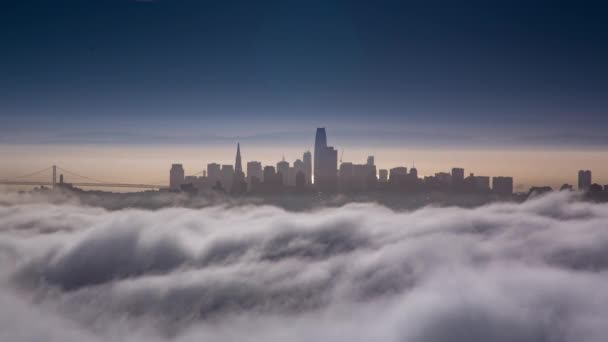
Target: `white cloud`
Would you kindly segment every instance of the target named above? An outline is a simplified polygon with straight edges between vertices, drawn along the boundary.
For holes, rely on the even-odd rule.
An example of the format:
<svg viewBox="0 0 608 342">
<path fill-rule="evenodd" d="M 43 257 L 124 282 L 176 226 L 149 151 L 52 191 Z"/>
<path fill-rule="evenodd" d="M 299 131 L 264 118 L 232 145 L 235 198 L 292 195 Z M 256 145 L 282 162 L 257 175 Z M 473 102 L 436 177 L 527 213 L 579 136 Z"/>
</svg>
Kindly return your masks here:
<svg viewBox="0 0 608 342">
<path fill-rule="evenodd" d="M 130 209 L 111 211 L 64 202 L 58 205 L 20 198 L 18 202 L 3 197 L 0 212 L 0 340 L 5 341 L 202 341 L 564 341 L 605 341 L 608 336 L 608 228 L 608 205 L 580 202 L 570 194 L 558 193 L 521 204 L 496 204 L 472 209 L 431 207 L 409 212 L 397 212 L 371 204 L 353 204 L 338 208 L 295 213 L 268 206 L 213 206 L 202 209 L 170 208 L 151 211 Z"/>
</svg>

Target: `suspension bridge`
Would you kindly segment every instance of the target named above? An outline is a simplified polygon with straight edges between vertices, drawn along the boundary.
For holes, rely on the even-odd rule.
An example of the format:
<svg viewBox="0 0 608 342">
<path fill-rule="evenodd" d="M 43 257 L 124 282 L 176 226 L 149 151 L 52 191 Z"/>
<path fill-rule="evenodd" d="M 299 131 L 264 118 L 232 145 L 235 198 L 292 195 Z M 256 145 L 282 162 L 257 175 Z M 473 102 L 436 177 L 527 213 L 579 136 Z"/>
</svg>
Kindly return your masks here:
<svg viewBox="0 0 608 342">
<path fill-rule="evenodd" d="M 69 184 L 75 187 L 94 187 L 123 188 L 146 189 L 164 189 L 169 187 L 165 184 L 136 184 L 112 182 L 93 178 L 79 174 L 56 165 L 53 165 L 40 170 L 26 174 L 10 178 L 0 179 L 0 185 L 17 186 L 46 186 L 54 188 L 62 184 Z M 68 182 L 63 174 L 77 180 Z M 59 183 L 57 180 L 58 171 L 61 172 Z M 42 181 L 41 177 L 45 175 L 50 177 Z"/>
</svg>

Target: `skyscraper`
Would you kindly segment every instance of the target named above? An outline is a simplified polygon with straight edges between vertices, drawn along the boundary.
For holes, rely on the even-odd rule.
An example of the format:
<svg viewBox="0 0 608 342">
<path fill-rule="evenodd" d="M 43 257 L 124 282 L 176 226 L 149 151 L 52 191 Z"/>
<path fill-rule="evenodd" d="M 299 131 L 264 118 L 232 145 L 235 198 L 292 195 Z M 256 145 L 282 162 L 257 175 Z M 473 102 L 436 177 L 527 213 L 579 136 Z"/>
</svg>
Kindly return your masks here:
<svg viewBox="0 0 608 342">
<path fill-rule="evenodd" d="M 315 161 L 314 166 L 314 182 L 316 187 L 319 191 L 332 192 L 336 190 L 338 181 L 337 171 L 338 163 L 337 150 L 330 146 L 327 146 L 327 141 L 325 128 L 317 128 L 315 140 L 315 153 L 314 157 Z"/>
<path fill-rule="evenodd" d="M 232 184 L 234 179 L 234 166 L 229 164 L 224 164 L 226 165 L 222 165 L 221 170 L 220 177 L 220 181 L 223 187 L 226 191 L 228 191 L 232 188 Z"/>
<path fill-rule="evenodd" d="M 452 168 L 451 175 L 452 178 L 451 183 L 454 188 L 460 188 L 463 186 L 464 178 L 464 169 L 462 168 Z"/>
<path fill-rule="evenodd" d="M 185 175 L 185 173 L 182 164 L 172 164 L 172 166 L 170 170 L 170 189 L 173 190 L 180 190 L 181 185 L 184 183 Z"/>
<path fill-rule="evenodd" d="M 414 167 L 412 167 L 409 171 L 410 179 L 414 181 L 417 181 L 418 179 L 418 173 L 416 168 Z"/>
<path fill-rule="evenodd" d="M 306 182 L 305 169 L 303 161 L 299 159 L 298 159 L 294 161 L 293 165 L 294 166 L 289 168 L 289 173 L 287 185 L 291 186 L 295 186 L 296 184 L 296 177 L 298 173 L 302 173 L 304 177 L 304 181 Z"/>
<path fill-rule="evenodd" d="M 389 182 L 388 181 L 388 170 L 384 169 L 380 169 L 379 172 L 379 181 L 383 183 Z"/>
<path fill-rule="evenodd" d="M 307 184 L 311 184 L 312 182 L 312 158 L 311 153 L 312 152 L 308 151 L 303 154 L 303 171 L 305 176 L 305 180 Z"/>
<path fill-rule="evenodd" d="M 238 194 L 243 193 L 247 191 L 247 184 L 245 180 L 245 176 L 242 170 L 242 165 L 240 149 L 240 143 L 237 143 L 237 149 L 235 161 L 235 165 L 234 178 L 232 184 L 231 192 Z"/>
<path fill-rule="evenodd" d="M 315 139 L 314 156 L 314 181 L 316 184 L 320 168 L 319 158 L 321 157 L 321 151 L 327 147 L 327 141 L 325 128 L 317 128 L 316 133 Z"/>
<path fill-rule="evenodd" d="M 220 180 L 221 176 L 221 165 L 216 163 L 209 163 L 211 164 L 207 164 L 207 181 L 209 185 L 209 186 L 213 186 L 217 183 L 216 182 Z"/>
<path fill-rule="evenodd" d="M 237 143 L 237 148 L 235 164 L 235 173 L 238 177 L 239 176 L 243 174 L 241 159 L 240 147 L 240 143 Z"/>
<path fill-rule="evenodd" d="M 592 183 L 592 178 L 591 171 L 589 170 L 580 170 L 578 173 L 578 186 L 579 190 L 588 190 Z"/>
<path fill-rule="evenodd" d="M 513 191 L 513 178 L 511 177 L 493 177 L 492 180 L 492 191 L 497 194 L 502 195 L 512 195 Z"/>
<path fill-rule="evenodd" d="M 252 181 L 253 178 L 257 178 L 258 183 L 259 182 L 263 181 L 263 171 L 261 162 L 257 161 L 251 161 L 247 163 L 247 180 L 250 185 L 251 185 Z"/>
<path fill-rule="evenodd" d="M 285 161 L 284 156 L 282 160 L 283 161 L 278 162 L 276 166 L 276 171 L 281 175 L 282 183 L 282 184 L 286 185 L 288 184 L 287 179 L 288 181 L 289 170 L 289 166 L 290 168 L 289 162 Z"/>
</svg>

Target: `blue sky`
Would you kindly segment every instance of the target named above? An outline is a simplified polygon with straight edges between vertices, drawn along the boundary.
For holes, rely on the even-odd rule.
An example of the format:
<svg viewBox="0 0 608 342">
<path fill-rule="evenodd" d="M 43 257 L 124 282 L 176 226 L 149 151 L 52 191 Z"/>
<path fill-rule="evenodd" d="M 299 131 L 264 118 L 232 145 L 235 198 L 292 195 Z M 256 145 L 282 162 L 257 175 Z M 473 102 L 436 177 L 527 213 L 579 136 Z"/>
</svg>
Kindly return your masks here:
<svg viewBox="0 0 608 342">
<path fill-rule="evenodd" d="M 464 2 L 344 1 L 67 1 L 4 1 L 0 6 L 0 38 L 3 48 L 0 70 L 0 143 L 82 143 L 101 144 L 206 143 L 250 139 L 257 141 L 308 142 L 316 126 L 327 126 L 342 139 L 360 141 L 363 136 L 369 144 L 476 145 L 489 140 L 495 145 L 608 146 L 608 62 L 608 10 L 601 2 L 481 1 Z"/>
</svg>

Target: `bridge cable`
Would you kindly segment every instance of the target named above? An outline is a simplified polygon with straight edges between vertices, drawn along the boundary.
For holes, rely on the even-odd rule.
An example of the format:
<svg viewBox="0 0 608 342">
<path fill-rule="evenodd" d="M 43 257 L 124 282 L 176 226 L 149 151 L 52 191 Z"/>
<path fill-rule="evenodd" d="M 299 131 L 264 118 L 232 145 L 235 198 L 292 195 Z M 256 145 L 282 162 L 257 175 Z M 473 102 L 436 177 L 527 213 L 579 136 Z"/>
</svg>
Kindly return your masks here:
<svg viewBox="0 0 608 342">
<path fill-rule="evenodd" d="M 52 166 L 41 170 L 20 176 L 15 177 L 11 178 L 1 179 L 0 182 L 6 182 L 24 178 L 30 177 L 44 172 L 52 169 Z"/>
<path fill-rule="evenodd" d="M 115 182 L 113 182 L 96 179 L 81 175 L 76 173 L 57 166 L 57 170 L 58 169 L 62 171 L 71 175 L 85 179 L 96 182 L 108 184 L 118 184 Z"/>
</svg>

